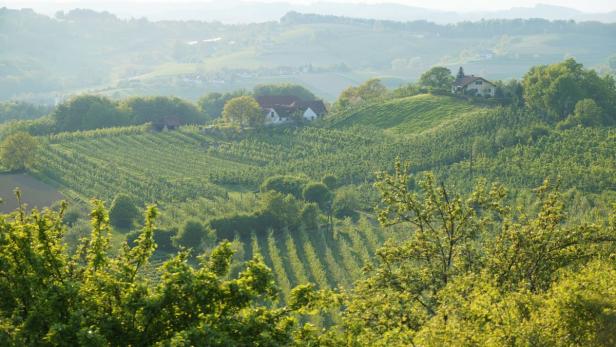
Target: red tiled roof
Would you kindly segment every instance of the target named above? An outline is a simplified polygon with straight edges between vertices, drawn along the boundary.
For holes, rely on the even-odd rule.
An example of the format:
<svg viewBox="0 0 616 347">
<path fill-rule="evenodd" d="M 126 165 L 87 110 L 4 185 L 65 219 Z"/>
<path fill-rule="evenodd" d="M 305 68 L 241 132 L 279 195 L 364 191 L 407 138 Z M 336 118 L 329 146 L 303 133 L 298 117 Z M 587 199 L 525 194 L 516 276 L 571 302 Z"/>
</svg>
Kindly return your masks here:
<svg viewBox="0 0 616 347">
<path fill-rule="evenodd" d="M 301 101 L 300 99 L 294 96 L 288 95 L 269 95 L 267 96 L 259 96 L 255 98 L 256 100 L 262 108 L 275 108 L 275 106 L 279 106 L 283 105 L 286 106 L 290 106 L 295 103 L 300 103 Z"/>
<path fill-rule="evenodd" d="M 465 76 L 461 78 L 457 78 L 454 82 L 454 87 L 464 87 L 478 80 L 481 80 L 485 82 L 493 85 L 494 84 L 481 77 L 470 75 L 472 76 Z"/>
</svg>

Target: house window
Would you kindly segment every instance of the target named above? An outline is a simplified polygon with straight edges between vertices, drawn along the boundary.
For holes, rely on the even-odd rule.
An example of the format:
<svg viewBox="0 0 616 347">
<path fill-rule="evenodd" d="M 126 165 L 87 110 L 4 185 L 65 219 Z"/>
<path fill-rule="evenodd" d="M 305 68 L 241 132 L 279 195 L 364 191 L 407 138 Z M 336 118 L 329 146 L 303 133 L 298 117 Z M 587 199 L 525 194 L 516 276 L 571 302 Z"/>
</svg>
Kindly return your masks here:
<svg viewBox="0 0 616 347">
<path fill-rule="evenodd" d="M 482 85 L 482 81 L 478 80 L 480 81 L 476 81 L 475 84 L 478 85 Z"/>
</svg>

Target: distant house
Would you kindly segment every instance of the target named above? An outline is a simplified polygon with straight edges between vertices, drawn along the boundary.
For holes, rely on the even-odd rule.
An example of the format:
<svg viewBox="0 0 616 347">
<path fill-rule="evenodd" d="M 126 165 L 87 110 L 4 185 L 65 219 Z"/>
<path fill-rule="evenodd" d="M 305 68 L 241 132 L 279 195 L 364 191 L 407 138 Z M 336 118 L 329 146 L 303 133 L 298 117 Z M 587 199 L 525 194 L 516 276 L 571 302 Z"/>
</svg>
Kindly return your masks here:
<svg viewBox="0 0 616 347">
<path fill-rule="evenodd" d="M 452 86 L 452 94 L 470 94 L 480 96 L 495 96 L 496 88 L 494 84 L 487 80 L 481 77 L 472 75 L 465 75 L 461 66 L 458 74 Z"/>
<path fill-rule="evenodd" d="M 158 131 L 175 130 L 182 124 L 180 118 L 176 116 L 167 116 L 160 118 L 151 123 L 154 130 Z"/>
<path fill-rule="evenodd" d="M 294 96 L 288 95 L 276 95 L 272 96 L 260 96 L 255 98 L 266 116 L 266 123 L 271 124 L 278 124 L 288 122 L 300 118 L 306 121 L 312 121 L 325 115 L 327 111 L 325 106 L 322 100 L 304 101 Z"/>
</svg>

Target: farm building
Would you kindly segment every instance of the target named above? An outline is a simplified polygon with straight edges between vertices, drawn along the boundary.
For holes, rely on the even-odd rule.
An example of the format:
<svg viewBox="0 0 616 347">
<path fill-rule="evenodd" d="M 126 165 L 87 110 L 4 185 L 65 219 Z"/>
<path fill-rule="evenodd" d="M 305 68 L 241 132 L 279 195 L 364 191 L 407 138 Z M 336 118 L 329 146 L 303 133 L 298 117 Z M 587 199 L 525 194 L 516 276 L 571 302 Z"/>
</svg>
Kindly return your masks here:
<svg viewBox="0 0 616 347">
<path fill-rule="evenodd" d="M 481 96 L 489 96 L 494 97 L 496 90 L 496 86 L 492 83 L 485 79 L 481 77 L 472 75 L 465 75 L 462 67 L 460 67 L 459 71 L 455 80 L 452 86 L 452 94 L 467 94 Z"/>
<path fill-rule="evenodd" d="M 300 119 L 307 121 L 312 121 L 324 115 L 327 111 L 323 101 L 319 100 L 309 101 L 304 101 L 294 96 L 286 95 L 281 95 L 277 96 L 259 96 L 256 99 L 266 116 L 266 122 L 270 124 L 278 124 Z"/>
</svg>

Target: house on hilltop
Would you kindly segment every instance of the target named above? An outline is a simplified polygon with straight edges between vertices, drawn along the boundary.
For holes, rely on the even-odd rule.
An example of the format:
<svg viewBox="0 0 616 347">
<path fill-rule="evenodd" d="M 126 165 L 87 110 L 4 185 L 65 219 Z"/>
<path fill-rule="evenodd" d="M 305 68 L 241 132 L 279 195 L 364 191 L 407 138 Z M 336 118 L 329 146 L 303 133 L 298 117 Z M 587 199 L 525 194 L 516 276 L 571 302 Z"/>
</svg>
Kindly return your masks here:
<svg viewBox="0 0 616 347">
<path fill-rule="evenodd" d="M 455 94 L 471 95 L 484 96 L 489 96 L 494 97 L 496 90 L 496 86 L 489 81 L 481 77 L 472 75 L 465 75 L 462 67 L 460 67 L 459 71 L 456 78 L 453 83 L 452 88 L 452 93 Z"/>
<path fill-rule="evenodd" d="M 292 95 L 273 95 L 269 96 L 259 96 L 255 98 L 266 116 L 266 123 L 271 124 L 279 124 L 291 121 L 295 119 L 302 119 L 306 121 L 312 121 L 325 115 L 327 111 L 325 106 L 322 100 L 304 101 Z"/>
</svg>

